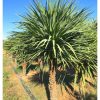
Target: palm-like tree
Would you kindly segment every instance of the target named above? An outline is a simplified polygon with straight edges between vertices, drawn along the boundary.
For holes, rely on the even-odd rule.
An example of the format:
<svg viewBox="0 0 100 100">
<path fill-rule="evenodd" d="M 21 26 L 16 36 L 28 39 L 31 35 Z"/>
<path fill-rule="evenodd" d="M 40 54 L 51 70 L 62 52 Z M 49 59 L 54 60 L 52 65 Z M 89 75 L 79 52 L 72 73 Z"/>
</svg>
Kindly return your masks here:
<svg viewBox="0 0 100 100">
<path fill-rule="evenodd" d="M 85 25 L 83 27 L 84 32 L 82 36 L 78 38 L 77 39 L 75 42 L 75 46 L 74 44 L 76 52 L 81 64 L 81 68 L 80 65 L 80 64 L 74 68 L 75 72 L 75 78 L 74 82 L 76 83 L 79 78 L 82 84 L 82 89 L 81 87 L 82 91 L 84 96 L 85 94 L 84 88 L 87 78 L 88 77 L 92 78 L 94 80 L 97 74 L 97 25 L 96 21 L 92 22 L 94 21 L 90 22 L 85 23 Z M 78 46 L 77 44 L 78 42 Z"/>
<path fill-rule="evenodd" d="M 85 23 L 87 22 L 86 19 L 88 15 L 88 14 L 86 9 L 78 10 L 75 5 L 73 0 L 71 2 L 62 0 L 56 0 L 55 2 L 51 2 L 48 0 L 46 0 L 46 2 L 45 6 L 43 5 L 39 2 L 34 1 L 34 7 L 32 4 L 30 7 L 27 14 L 21 17 L 23 18 L 22 21 L 19 22 L 19 28 L 23 29 L 22 30 L 22 32 L 13 32 L 17 34 L 14 34 L 14 35 L 20 42 L 17 41 L 15 45 L 14 45 L 12 49 L 15 48 L 19 53 L 17 51 L 17 55 L 16 58 L 18 55 L 22 55 L 20 57 L 23 55 L 30 60 L 37 59 L 35 58 L 41 57 L 42 60 L 42 57 L 45 63 L 46 61 L 49 65 L 49 79 L 50 99 L 53 100 L 57 100 L 57 96 L 56 79 L 56 70 L 58 66 L 58 63 L 61 63 L 63 67 L 63 69 L 66 69 L 66 67 L 70 67 L 70 66 L 74 68 L 77 73 L 77 71 L 80 72 L 81 70 L 83 75 L 84 73 L 85 68 L 84 61 L 87 60 L 88 60 L 88 69 L 91 68 L 93 69 L 95 64 L 93 59 L 89 59 L 92 57 L 94 57 L 90 55 L 91 51 L 90 47 L 91 42 L 87 40 L 91 40 L 86 34 L 88 33 L 84 27 Z M 87 38 L 85 40 L 85 35 Z M 85 43 L 88 42 L 88 45 Z M 88 48 L 88 54 L 87 51 L 86 51 Z M 29 55 L 29 56 L 26 55 L 30 54 Z M 90 33 L 89 36 L 91 33 L 90 31 Z M 21 48 L 16 48 L 19 47 Z M 24 55 L 23 53 L 24 51 Z"/>
<path fill-rule="evenodd" d="M 30 43 L 29 45 L 30 41 L 29 40 L 27 41 L 24 40 L 31 38 L 29 36 L 27 37 L 26 33 L 22 32 L 11 32 L 13 33 L 8 39 L 4 41 L 4 49 L 6 50 L 12 55 L 13 61 L 17 61 L 14 63 L 20 65 L 21 64 L 23 68 L 23 72 L 25 76 L 26 72 L 26 70 L 27 64 L 30 62 L 29 57 L 30 59 L 32 49 Z M 16 64 L 15 66 L 17 66 Z"/>
</svg>

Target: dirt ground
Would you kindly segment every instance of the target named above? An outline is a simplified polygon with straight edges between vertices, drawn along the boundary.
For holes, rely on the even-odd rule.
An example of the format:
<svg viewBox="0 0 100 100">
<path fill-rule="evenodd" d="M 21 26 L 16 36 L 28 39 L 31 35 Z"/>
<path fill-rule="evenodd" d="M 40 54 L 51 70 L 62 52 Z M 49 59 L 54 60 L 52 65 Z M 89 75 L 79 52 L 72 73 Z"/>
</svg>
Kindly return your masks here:
<svg viewBox="0 0 100 100">
<path fill-rule="evenodd" d="M 10 60 L 8 56 L 6 55 L 4 55 L 3 64 L 3 100 L 30 100 L 29 96 L 28 96 L 23 87 L 20 83 L 20 82 L 16 75 L 12 69 L 12 63 L 11 65 Z M 33 78 L 31 77 L 37 73 L 35 71 L 31 71 L 26 75 L 28 76 L 23 76 L 22 73 L 19 75 L 22 75 L 22 79 L 26 82 L 26 84 L 31 90 L 31 92 L 35 95 L 38 100 L 48 100 L 47 98 L 46 89 L 44 85 L 42 83 L 42 85 L 35 82 L 31 82 L 30 79 L 31 78 Z M 75 96 L 71 95 L 73 94 L 71 90 L 67 87 L 66 86 L 67 92 L 64 87 L 60 85 L 57 85 L 58 95 L 58 100 L 78 100 L 80 99 L 76 99 Z M 83 100 L 96 100 L 96 88 L 95 88 L 89 84 L 87 84 L 86 87 L 87 95 L 86 93 L 86 98 Z M 76 86 L 76 90 L 78 91 L 78 86 Z M 92 82 L 94 81 L 89 80 Z"/>
</svg>

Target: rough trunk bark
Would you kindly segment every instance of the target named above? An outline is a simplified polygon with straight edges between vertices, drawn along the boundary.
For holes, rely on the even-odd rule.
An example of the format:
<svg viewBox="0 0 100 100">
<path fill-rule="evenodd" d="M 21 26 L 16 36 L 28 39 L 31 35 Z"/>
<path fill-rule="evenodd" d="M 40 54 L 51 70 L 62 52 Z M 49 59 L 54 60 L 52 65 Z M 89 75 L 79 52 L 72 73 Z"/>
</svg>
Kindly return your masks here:
<svg viewBox="0 0 100 100">
<path fill-rule="evenodd" d="M 39 57 L 38 62 L 40 66 L 40 71 L 43 67 L 43 62 L 41 58 L 40 59 Z"/>
<path fill-rule="evenodd" d="M 24 63 L 22 63 L 23 71 L 23 75 L 26 75 L 26 70 L 27 64 L 24 60 Z"/>
<path fill-rule="evenodd" d="M 14 66 L 17 67 L 17 61 L 15 57 L 14 60 Z"/>
<path fill-rule="evenodd" d="M 40 75 L 39 75 L 41 83 L 43 82 L 43 69 L 42 71 L 43 67 L 43 62 L 41 58 L 38 58 L 38 62 L 40 66 Z"/>
<path fill-rule="evenodd" d="M 56 64 L 55 66 L 55 62 L 56 61 L 52 60 L 51 59 L 50 64 L 49 77 L 49 86 L 50 96 L 50 100 L 58 100 L 57 97 L 57 91 L 56 78 L 56 72 L 55 68 Z"/>
<path fill-rule="evenodd" d="M 15 56 L 13 55 L 11 55 L 12 63 L 14 67 L 17 67 L 17 61 Z"/>
</svg>

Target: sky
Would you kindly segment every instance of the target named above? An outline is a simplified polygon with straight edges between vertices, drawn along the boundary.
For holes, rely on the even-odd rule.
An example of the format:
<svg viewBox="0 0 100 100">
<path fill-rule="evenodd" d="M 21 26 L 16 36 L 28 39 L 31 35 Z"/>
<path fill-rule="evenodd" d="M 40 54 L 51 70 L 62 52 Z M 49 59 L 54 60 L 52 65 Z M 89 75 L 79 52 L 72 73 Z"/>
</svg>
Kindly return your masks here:
<svg viewBox="0 0 100 100">
<path fill-rule="evenodd" d="M 26 10 L 27 7 L 28 9 L 29 4 L 33 1 L 31 0 L 3 0 L 3 39 L 5 39 L 9 36 L 11 31 L 19 30 L 15 27 L 17 26 L 12 22 L 18 22 L 21 18 L 18 16 L 21 15 L 25 14 Z M 93 12 L 91 16 L 89 16 L 91 17 L 89 18 L 96 19 L 97 15 L 97 0 L 76 0 L 76 4 L 77 4 L 79 8 L 83 8 L 85 7 L 89 9 L 89 10 Z"/>
</svg>

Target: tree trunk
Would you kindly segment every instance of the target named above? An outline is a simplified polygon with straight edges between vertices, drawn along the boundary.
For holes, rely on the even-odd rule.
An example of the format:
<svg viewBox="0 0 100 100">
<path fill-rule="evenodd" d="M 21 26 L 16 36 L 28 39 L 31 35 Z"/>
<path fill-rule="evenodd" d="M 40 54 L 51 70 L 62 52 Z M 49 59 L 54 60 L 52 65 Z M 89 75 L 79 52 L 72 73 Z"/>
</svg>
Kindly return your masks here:
<svg viewBox="0 0 100 100">
<path fill-rule="evenodd" d="M 38 62 L 40 66 L 40 75 L 39 75 L 41 83 L 43 82 L 43 62 L 41 58 L 40 59 L 39 57 Z"/>
<path fill-rule="evenodd" d="M 24 60 L 24 63 L 22 63 L 23 71 L 23 75 L 26 75 L 26 70 L 27 64 Z"/>
<path fill-rule="evenodd" d="M 58 100 L 57 97 L 57 91 L 56 78 L 56 72 L 55 68 L 56 68 L 55 60 L 51 60 L 50 63 L 49 77 L 49 86 L 50 96 L 50 100 Z"/>
<path fill-rule="evenodd" d="M 14 67 L 17 67 L 17 61 L 15 56 L 13 55 L 11 55 L 12 63 Z"/>
<path fill-rule="evenodd" d="M 41 58 L 38 58 L 38 62 L 40 66 L 40 70 L 42 70 L 43 66 L 43 62 Z"/>
<path fill-rule="evenodd" d="M 13 63 L 14 61 L 14 66 L 17 67 L 17 61 L 15 57 L 14 59 Z"/>
</svg>

